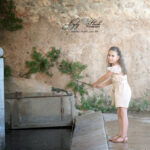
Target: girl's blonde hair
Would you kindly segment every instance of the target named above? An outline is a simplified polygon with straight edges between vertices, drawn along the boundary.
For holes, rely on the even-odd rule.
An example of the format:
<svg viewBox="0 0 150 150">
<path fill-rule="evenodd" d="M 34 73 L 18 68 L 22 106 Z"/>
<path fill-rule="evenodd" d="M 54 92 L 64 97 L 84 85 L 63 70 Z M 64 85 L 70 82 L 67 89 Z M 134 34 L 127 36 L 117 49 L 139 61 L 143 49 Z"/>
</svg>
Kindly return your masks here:
<svg viewBox="0 0 150 150">
<path fill-rule="evenodd" d="M 111 47 L 110 47 L 109 51 L 115 51 L 116 52 L 119 57 L 120 55 L 120 60 L 119 58 L 118 62 L 122 69 L 122 72 L 125 74 L 127 74 L 127 70 L 124 62 L 124 58 L 121 51 L 119 47 L 113 46 Z M 108 66 L 112 66 L 112 64 L 110 63 L 108 63 Z"/>
</svg>

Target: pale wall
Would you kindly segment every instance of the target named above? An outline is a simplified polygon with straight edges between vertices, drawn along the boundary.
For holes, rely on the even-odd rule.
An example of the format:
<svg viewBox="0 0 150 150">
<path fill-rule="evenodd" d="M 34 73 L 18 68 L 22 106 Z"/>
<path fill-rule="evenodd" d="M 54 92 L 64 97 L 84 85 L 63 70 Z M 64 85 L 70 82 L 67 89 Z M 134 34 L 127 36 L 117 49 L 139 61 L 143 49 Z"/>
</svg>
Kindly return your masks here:
<svg viewBox="0 0 150 150">
<path fill-rule="evenodd" d="M 128 0 L 124 1 L 112 0 L 108 1 L 104 0 L 90 0 L 86 1 L 76 0 L 65 1 L 57 0 L 15 0 L 17 5 L 16 9 L 18 16 L 22 17 L 24 21 L 23 26 L 24 28 L 15 32 L 3 32 L 1 35 L 0 45 L 5 51 L 6 62 L 13 70 L 13 77 L 16 77 L 7 82 L 6 91 L 16 91 L 11 87 L 11 80 L 16 81 L 25 80 L 18 77 L 27 71 L 25 65 L 25 61 L 31 59 L 32 47 L 36 46 L 40 52 L 44 54 L 48 52 L 51 46 L 62 49 L 62 55 L 61 59 L 66 59 L 72 61 L 80 61 L 89 66 L 83 74 L 87 74 L 90 75 L 83 80 L 86 82 L 95 82 L 106 70 L 106 57 L 109 47 L 114 45 L 118 46 L 123 50 L 128 70 L 128 77 L 132 90 L 133 98 L 137 98 L 143 96 L 144 92 L 150 91 L 150 49 L 149 50 L 150 44 L 150 3 L 146 0 Z M 86 21 L 89 17 L 102 21 L 98 32 L 72 32 L 61 28 L 73 19 L 78 17 Z M 53 69 L 54 77 L 52 78 L 40 73 L 33 75 L 31 79 L 37 80 L 42 85 L 46 84 L 61 88 L 64 88 L 70 79 L 67 75 L 62 75 L 57 69 Z M 82 30 L 85 27 L 81 27 Z"/>
</svg>

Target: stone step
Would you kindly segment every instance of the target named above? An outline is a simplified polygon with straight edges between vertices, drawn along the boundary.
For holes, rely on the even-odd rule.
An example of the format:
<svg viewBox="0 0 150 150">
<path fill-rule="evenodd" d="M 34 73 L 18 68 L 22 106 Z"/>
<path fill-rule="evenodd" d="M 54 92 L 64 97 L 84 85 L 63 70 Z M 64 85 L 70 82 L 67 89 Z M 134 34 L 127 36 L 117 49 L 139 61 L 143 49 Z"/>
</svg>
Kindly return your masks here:
<svg viewBox="0 0 150 150">
<path fill-rule="evenodd" d="M 108 150 L 107 140 L 105 131 L 104 124 L 103 116 L 101 112 L 92 112 L 79 116 L 77 116 L 75 122 L 75 127 L 72 140 L 71 149 L 72 150 Z"/>
</svg>

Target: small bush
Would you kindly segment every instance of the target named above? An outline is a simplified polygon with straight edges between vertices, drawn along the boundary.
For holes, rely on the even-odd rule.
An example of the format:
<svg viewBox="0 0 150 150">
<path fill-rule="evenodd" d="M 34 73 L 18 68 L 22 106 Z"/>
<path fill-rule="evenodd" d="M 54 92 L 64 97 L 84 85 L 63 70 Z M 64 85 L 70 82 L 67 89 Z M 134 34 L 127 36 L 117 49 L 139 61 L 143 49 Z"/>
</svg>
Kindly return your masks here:
<svg viewBox="0 0 150 150">
<path fill-rule="evenodd" d="M 103 113 L 106 112 L 112 112 L 116 111 L 116 108 L 115 107 L 111 105 L 111 101 L 104 99 L 105 98 L 101 95 L 99 96 L 93 95 L 95 96 L 89 97 L 88 97 L 86 101 L 83 96 L 81 99 L 81 105 L 76 105 L 76 108 L 82 110 L 89 110 L 98 111 L 102 111 Z"/>
<path fill-rule="evenodd" d="M 96 96 L 98 95 L 95 95 L 91 97 L 88 97 L 85 101 L 85 98 L 83 97 L 81 97 L 81 105 L 76 105 L 76 108 L 80 110 L 85 110 L 102 111 L 103 113 L 108 112 L 114 112 L 116 111 L 116 107 L 111 105 L 111 99 L 110 99 L 107 97 L 101 94 L 102 95 Z M 135 112 L 150 111 L 149 104 L 147 97 L 145 95 L 144 99 L 139 99 L 133 100 L 131 101 L 128 109 L 131 113 L 133 111 Z"/>
<path fill-rule="evenodd" d="M 149 104 L 148 100 L 146 99 L 142 100 L 144 99 L 139 99 L 131 101 L 128 109 L 130 111 L 134 111 L 138 112 L 145 111 L 150 111 Z"/>
<path fill-rule="evenodd" d="M 11 70 L 10 66 L 6 65 L 4 67 L 4 78 L 7 79 L 11 76 Z"/>
</svg>

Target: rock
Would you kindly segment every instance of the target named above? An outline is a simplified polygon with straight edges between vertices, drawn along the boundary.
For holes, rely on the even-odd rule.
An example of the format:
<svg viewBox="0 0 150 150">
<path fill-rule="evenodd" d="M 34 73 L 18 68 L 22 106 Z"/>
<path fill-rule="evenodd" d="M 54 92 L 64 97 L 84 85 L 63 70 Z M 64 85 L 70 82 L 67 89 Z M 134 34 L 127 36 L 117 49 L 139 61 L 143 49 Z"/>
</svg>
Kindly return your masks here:
<svg viewBox="0 0 150 150">
<path fill-rule="evenodd" d="M 33 23 L 35 23 L 39 21 L 39 16 L 37 15 L 35 16 L 33 16 L 29 17 L 30 21 Z"/>
<path fill-rule="evenodd" d="M 50 0 L 40 0 L 39 3 L 39 5 L 43 7 L 44 6 L 45 7 L 46 6 L 50 6 L 51 4 Z"/>
</svg>

